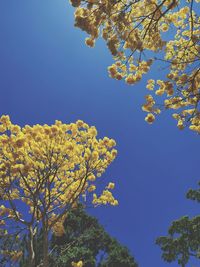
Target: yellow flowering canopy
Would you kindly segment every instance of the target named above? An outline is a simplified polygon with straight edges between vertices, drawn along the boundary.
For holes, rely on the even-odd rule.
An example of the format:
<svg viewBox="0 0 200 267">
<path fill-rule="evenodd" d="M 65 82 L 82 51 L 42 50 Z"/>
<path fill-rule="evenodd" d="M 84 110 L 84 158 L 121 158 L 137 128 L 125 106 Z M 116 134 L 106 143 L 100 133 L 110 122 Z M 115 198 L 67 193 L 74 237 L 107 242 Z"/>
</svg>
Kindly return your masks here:
<svg viewBox="0 0 200 267">
<path fill-rule="evenodd" d="M 114 140 L 106 137 L 102 139 L 97 139 L 97 131 L 95 127 L 91 127 L 79 119 L 76 123 L 65 124 L 60 121 L 56 121 L 54 125 L 38 125 L 21 127 L 11 123 L 9 116 L 3 115 L 0 119 L 0 202 L 2 202 L 0 208 L 1 227 L 6 229 L 7 221 L 12 220 L 27 227 L 32 226 L 37 227 L 41 222 L 47 230 L 53 229 L 57 235 L 61 235 L 64 230 L 62 223 L 67 210 L 75 207 L 77 201 L 82 201 L 88 199 L 92 201 L 95 206 L 102 204 L 118 205 L 117 201 L 109 190 L 114 188 L 114 184 L 110 183 L 99 197 L 95 194 L 93 199 L 93 192 L 96 188 L 95 183 L 117 155 L 117 151 L 113 148 L 116 144 Z"/>
<path fill-rule="evenodd" d="M 161 108 L 176 110 L 179 112 L 172 116 L 179 122 L 177 126 L 181 129 L 188 125 L 190 129 L 200 133 L 200 116 L 199 107 L 200 95 L 199 91 L 200 87 L 200 73 L 199 69 L 200 63 L 200 19 L 198 15 L 199 5 L 200 0 L 143 0 L 139 1 L 133 0 L 90 0 L 86 1 L 80 0 L 70 0 L 71 4 L 76 8 L 75 13 L 75 26 L 86 32 L 89 36 L 85 42 L 90 47 L 94 47 L 96 39 L 100 36 L 104 39 L 114 59 L 114 63 L 108 68 L 109 76 L 115 79 L 120 80 L 124 79 L 128 85 L 134 84 L 141 80 L 144 74 L 149 71 L 153 62 L 158 61 L 166 65 L 167 72 L 165 80 L 156 80 L 152 79 L 148 80 L 146 88 L 152 92 L 146 96 L 146 102 L 142 107 L 143 111 L 149 113 L 145 119 L 150 124 L 155 120 L 155 116 L 161 113 Z M 158 105 L 156 99 L 158 98 L 165 103 Z"/>
</svg>

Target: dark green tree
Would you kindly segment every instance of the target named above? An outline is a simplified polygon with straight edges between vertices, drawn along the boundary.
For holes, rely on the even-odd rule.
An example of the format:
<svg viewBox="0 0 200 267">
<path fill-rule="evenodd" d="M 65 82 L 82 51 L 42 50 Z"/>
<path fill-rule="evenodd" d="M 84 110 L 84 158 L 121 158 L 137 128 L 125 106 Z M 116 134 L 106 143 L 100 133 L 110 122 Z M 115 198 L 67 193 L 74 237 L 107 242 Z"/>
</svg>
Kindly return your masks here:
<svg viewBox="0 0 200 267">
<path fill-rule="evenodd" d="M 157 238 L 156 243 L 161 247 L 162 251 L 162 257 L 165 261 L 169 262 L 177 261 L 180 266 L 185 267 L 191 257 L 195 257 L 196 259 L 200 259 L 200 216 L 196 216 L 192 218 L 187 217 L 189 216 L 185 216 L 173 222 L 168 231 L 168 235 Z M 191 189 L 187 192 L 187 198 L 195 201 L 200 202 L 200 188 L 195 190 Z M 200 181 L 199 184 L 200 187 Z"/>
<path fill-rule="evenodd" d="M 91 216 L 86 213 L 83 206 L 79 205 L 77 209 L 75 209 L 69 213 L 64 223 L 65 233 L 63 236 L 59 237 L 53 236 L 52 241 L 51 266 L 67 267 L 71 267 L 71 262 L 74 261 L 76 262 L 80 260 L 84 261 L 84 267 L 96 267 L 94 266 L 103 267 L 136 267 L 138 266 L 134 259 L 130 254 L 127 248 L 123 246 L 115 239 L 109 236 L 101 225 L 99 224 L 97 219 Z"/>
</svg>

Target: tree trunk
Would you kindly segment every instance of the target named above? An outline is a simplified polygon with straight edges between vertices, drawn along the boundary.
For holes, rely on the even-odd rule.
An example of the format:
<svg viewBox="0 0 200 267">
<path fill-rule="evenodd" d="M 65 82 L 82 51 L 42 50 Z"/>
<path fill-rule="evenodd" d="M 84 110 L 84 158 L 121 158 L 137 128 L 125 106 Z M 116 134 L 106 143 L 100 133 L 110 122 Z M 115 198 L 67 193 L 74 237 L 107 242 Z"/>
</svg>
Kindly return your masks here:
<svg viewBox="0 0 200 267">
<path fill-rule="evenodd" d="M 44 230 L 43 245 L 43 267 L 49 267 L 48 254 L 48 232 L 45 228 Z"/>
<path fill-rule="evenodd" d="M 34 243 L 34 238 L 33 229 L 31 225 L 29 228 L 29 242 L 28 240 L 29 246 L 28 244 L 29 248 L 28 247 L 29 254 L 29 267 L 35 267 L 35 258 Z"/>
</svg>

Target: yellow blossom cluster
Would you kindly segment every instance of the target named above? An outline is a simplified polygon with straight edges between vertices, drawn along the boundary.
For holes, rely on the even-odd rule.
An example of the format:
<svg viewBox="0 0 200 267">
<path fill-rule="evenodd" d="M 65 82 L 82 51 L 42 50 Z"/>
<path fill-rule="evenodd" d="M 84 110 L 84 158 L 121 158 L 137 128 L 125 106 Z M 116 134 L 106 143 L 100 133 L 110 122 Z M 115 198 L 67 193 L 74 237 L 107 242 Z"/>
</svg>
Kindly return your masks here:
<svg viewBox="0 0 200 267">
<path fill-rule="evenodd" d="M 95 127 L 91 126 L 80 120 L 74 123 L 65 124 L 58 120 L 52 125 L 41 125 L 37 124 L 32 126 L 27 125 L 21 127 L 12 123 L 8 115 L 2 115 L 0 121 L 0 201 L 8 200 L 6 204 L 0 206 L 0 218 L 5 225 L 3 218 L 12 219 L 27 226 L 42 221 L 47 230 L 53 230 L 58 236 L 64 232 L 63 223 L 64 216 L 69 209 L 75 207 L 76 203 L 81 200 L 84 195 L 89 194 L 96 189 L 95 181 L 100 177 L 115 158 L 117 154 L 115 141 L 107 137 L 101 139 L 97 139 L 97 131 Z M 20 207 L 19 202 L 27 205 L 30 215 L 20 213 L 18 207 Z M 110 196 L 106 201 L 107 204 L 113 205 L 113 200 Z M 111 183 L 109 188 L 113 187 Z"/>
<path fill-rule="evenodd" d="M 106 188 L 109 189 L 114 189 L 115 185 L 114 183 L 110 182 Z"/>
<path fill-rule="evenodd" d="M 83 267 L 84 265 L 82 260 L 81 260 L 77 262 L 72 262 L 72 267 Z"/>
<path fill-rule="evenodd" d="M 58 237 L 63 235 L 65 232 L 64 226 L 64 222 L 67 216 L 66 214 L 59 219 L 57 220 L 58 217 L 59 216 L 54 213 L 53 214 L 52 212 L 51 217 L 48 222 L 48 223 L 50 226 L 52 222 L 56 221 L 56 222 L 54 225 L 53 223 L 52 230 L 55 236 L 59 236 Z"/>
<path fill-rule="evenodd" d="M 147 88 L 149 90 L 153 90 L 156 96 L 161 96 L 164 101 L 164 108 L 167 109 L 176 110 L 176 113 L 172 114 L 173 118 L 177 120 L 177 126 L 179 129 L 183 129 L 188 126 L 192 130 L 200 134 L 200 115 L 199 106 L 200 96 L 199 92 L 200 88 L 200 74 L 199 70 L 193 70 L 190 75 L 184 73 L 180 75 L 178 71 L 176 70 L 172 71 L 167 75 L 170 80 L 166 81 L 158 80 L 156 81 L 152 80 L 148 81 Z M 143 105 L 142 109 L 149 113 L 153 113 L 154 117 L 158 114 L 160 114 L 161 110 L 156 104 L 155 100 L 156 99 L 149 95 L 146 97 L 148 98 L 147 102 Z"/>
<path fill-rule="evenodd" d="M 104 205 L 108 204 L 108 203 L 114 206 L 118 205 L 118 201 L 113 197 L 112 192 L 111 192 L 107 189 L 113 189 L 114 187 L 114 183 L 109 183 L 109 185 L 108 185 L 106 190 L 103 190 L 102 194 L 101 194 L 98 198 L 96 194 L 93 194 L 93 201 L 92 203 L 96 206 L 103 204 Z"/>
<path fill-rule="evenodd" d="M 152 124 L 153 123 L 155 119 L 155 115 L 160 113 L 161 112 L 159 108 L 155 107 L 155 101 L 153 97 L 151 96 L 153 95 L 146 95 L 145 98 L 146 99 L 146 103 L 142 106 L 142 110 L 149 113 L 147 115 L 144 120 L 150 124 Z M 148 85 L 151 86 L 151 85 L 149 82 Z"/>
<path fill-rule="evenodd" d="M 199 133 L 199 103 L 200 97 L 199 86 L 200 76 L 199 72 L 200 32 L 199 26 L 200 20 L 198 15 L 199 1 L 186 0 L 182 1 L 178 0 L 144 0 L 138 1 L 122 0 L 124 1 L 103 0 L 95 1 L 71 0 L 72 5 L 76 8 L 75 13 L 75 26 L 86 32 L 89 36 L 86 40 L 86 44 L 91 47 L 94 47 L 96 39 L 101 36 L 105 41 L 114 59 L 114 63 L 108 67 L 109 76 L 117 80 L 124 79 L 126 83 L 132 85 L 140 81 L 143 77 L 151 68 L 152 63 L 156 61 L 166 65 L 168 72 L 165 79 L 155 81 L 151 78 L 148 82 L 146 88 L 151 91 L 155 103 L 153 104 L 147 101 L 142 108 L 147 114 L 145 120 L 150 123 L 154 121 L 156 115 L 160 113 L 160 107 L 179 110 L 179 118 L 175 116 L 178 120 L 178 127 L 181 129 L 188 125 L 190 129 Z M 159 97 L 163 101 L 158 106 L 157 102 Z"/>
</svg>

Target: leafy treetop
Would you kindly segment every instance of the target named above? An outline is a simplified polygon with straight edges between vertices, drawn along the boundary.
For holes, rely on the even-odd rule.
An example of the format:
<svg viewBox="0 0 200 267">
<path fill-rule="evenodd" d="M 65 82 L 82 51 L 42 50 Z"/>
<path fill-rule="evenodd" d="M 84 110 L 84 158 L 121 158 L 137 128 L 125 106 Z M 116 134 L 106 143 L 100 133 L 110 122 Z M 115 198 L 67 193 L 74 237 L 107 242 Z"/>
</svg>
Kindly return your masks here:
<svg viewBox="0 0 200 267">
<path fill-rule="evenodd" d="M 60 266 L 58 267 L 70 266 L 71 261 L 77 262 L 81 259 L 85 267 L 130 267 L 136 267 L 138 266 L 133 258 L 130 254 L 127 248 L 119 244 L 116 239 L 110 237 L 108 233 L 104 229 L 98 222 L 97 219 L 87 214 L 84 209 L 83 205 L 79 204 L 77 208 L 69 212 L 65 220 L 64 225 L 65 233 L 59 237 L 54 235 L 52 239 L 52 258 L 51 262 L 52 266 Z"/>
<path fill-rule="evenodd" d="M 165 261 L 170 262 L 177 261 L 180 266 L 185 267 L 189 261 L 192 256 L 199 260 L 200 258 L 200 217 L 199 215 L 192 218 L 185 216 L 173 222 L 168 231 L 168 235 L 157 238 L 156 243 L 161 247 L 162 251 L 162 257 Z M 200 202 L 200 189 L 190 189 L 187 194 L 187 198 Z"/>
</svg>

